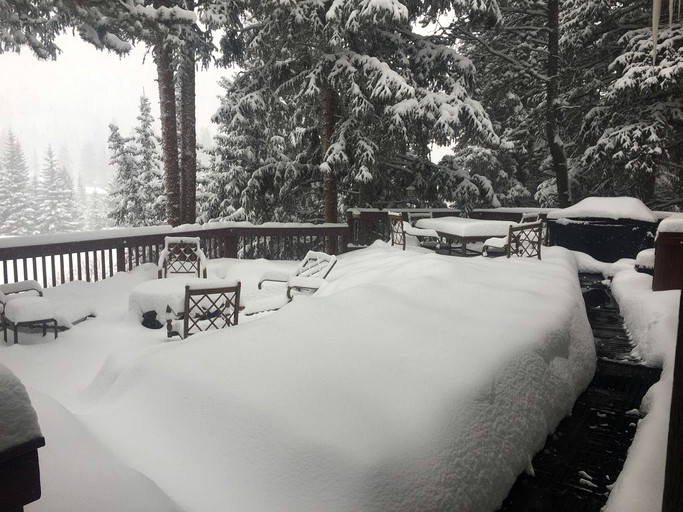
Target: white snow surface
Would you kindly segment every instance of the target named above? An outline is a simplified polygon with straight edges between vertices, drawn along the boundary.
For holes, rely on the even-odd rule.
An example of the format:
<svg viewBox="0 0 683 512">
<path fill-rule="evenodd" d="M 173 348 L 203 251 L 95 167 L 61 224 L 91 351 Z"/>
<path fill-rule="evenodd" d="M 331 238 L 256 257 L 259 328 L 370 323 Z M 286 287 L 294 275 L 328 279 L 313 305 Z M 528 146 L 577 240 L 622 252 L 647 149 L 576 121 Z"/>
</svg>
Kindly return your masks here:
<svg viewBox="0 0 683 512">
<path fill-rule="evenodd" d="M 652 292 L 652 276 L 629 269 L 616 273 L 612 283 L 612 292 L 619 305 L 626 326 L 635 345 L 634 353 L 639 356 L 649 365 L 662 367 L 662 374 L 659 381 L 649 389 L 639 409 L 643 418 L 639 420 L 635 437 L 629 451 L 625 465 L 614 486 L 604 510 L 606 512 L 648 512 L 661 509 L 673 378 L 673 369 L 676 343 L 680 290 Z"/>
<path fill-rule="evenodd" d="M 456 217 L 442 217 L 438 218 L 430 218 L 420 219 L 415 223 L 416 227 L 449 234 L 462 237 L 472 236 L 477 237 L 488 237 L 507 236 L 509 232 L 509 226 L 518 224 L 516 222 L 491 220 L 484 220 Z"/>
<path fill-rule="evenodd" d="M 655 264 L 655 248 L 646 249 L 639 252 L 636 257 L 636 265 L 643 268 L 653 269 Z"/>
<path fill-rule="evenodd" d="M 97 485 L 81 485 L 77 494 L 48 492 L 26 511 L 84 510 L 82 503 L 112 495 L 111 510 L 168 510 L 201 511 L 246 510 L 426 510 L 495 511 L 513 483 L 591 379 L 595 366 L 594 344 L 577 281 L 575 258 L 563 248 L 547 248 L 542 259 L 453 258 L 418 249 L 403 251 L 378 242 L 370 248 L 343 254 L 322 288 L 312 296 L 299 295 L 275 313 L 248 317 L 237 326 L 168 343 L 163 332 L 145 329 L 128 309 L 129 291 L 138 283 L 155 278 L 156 267 L 151 264 L 97 283 L 81 283 L 80 299 L 98 310 L 98 316 L 62 333 L 57 341 L 26 333 L 18 345 L 0 346 L 0 359 L 22 379 L 33 395 L 48 394 L 52 400 L 36 400 L 39 418 L 44 414 L 56 426 L 46 441 L 94 452 L 104 467 L 118 468 L 115 477 L 103 471 Z M 265 271 L 294 269 L 297 263 L 225 260 L 209 261 L 209 269 L 221 279 L 240 279 L 247 292 L 256 294 L 256 282 Z M 44 465 L 43 481 L 47 488 L 74 488 L 71 475 L 52 463 Z M 73 421 L 87 428 L 57 428 Z M 71 454 L 72 468 L 83 452 Z M 52 298 L 59 301 L 60 287 L 54 288 Z"/>
<path fill-rule="evenodd" d="M 23 384 L 8 367 L 0 363 L 0 453 L 17 446 L 42 436 L 36 413 L 33 408 L 29 397 Z"/>
<path fill-rule="evenodd" d="M 658 227 L 657 234 L 665 232 L 670 232 L 679 233 L 683 232 L 683 214 L 675 214 L 662 220 Z"/>
<path fill-rule="evenodd" d="M 630 197 L 588 197 L 568 208 L 552 210 L 547 214 L 547 219 L 596 218 L 619 219 L 628 219 L 655 223 L 658 219 L 656 215 L 646 206 L 639 199 Z"/>
</svg>

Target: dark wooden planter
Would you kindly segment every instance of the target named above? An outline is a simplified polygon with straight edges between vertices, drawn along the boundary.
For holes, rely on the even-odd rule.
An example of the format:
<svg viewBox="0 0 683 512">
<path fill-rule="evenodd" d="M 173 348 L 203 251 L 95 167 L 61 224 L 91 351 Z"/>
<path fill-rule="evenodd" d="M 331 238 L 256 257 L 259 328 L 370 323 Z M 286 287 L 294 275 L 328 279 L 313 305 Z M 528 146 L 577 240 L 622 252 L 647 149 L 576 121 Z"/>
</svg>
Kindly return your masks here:
<svg viewBox="0 0 683 512">
<path fill-rule="evenodd" d="M 39 499 L 41 495 L 41 491 L 38 454 L 38 449 L 46 444 L 44 438 L 40 437 L 9 449 L 0 454 L 0 510 L 6 512 L 23 511 L 23 506 Z"/>
<path fill-rule="evenodd" d="M 548 237 L 550 245 L 558 245 L 573 250 L 583 252 L 602 262 L 614 262 L 622 258 L 635 258 L 639 251 L 653 247 L 654 235 L 657 226 L 653 223 L 628 219 L 582 218 L 578 219 L 564 219 L 560 222 L 555 219 L 548 219 Z"/>
<path fill-rule="evenodd" d="M 653 280 L 653 291 L 657 291 L 677 289 L 681 289 L 683 281 L 683 233 L 667 232 L 659 232 L 655 244 L 655 264 Z"/>
</svg>

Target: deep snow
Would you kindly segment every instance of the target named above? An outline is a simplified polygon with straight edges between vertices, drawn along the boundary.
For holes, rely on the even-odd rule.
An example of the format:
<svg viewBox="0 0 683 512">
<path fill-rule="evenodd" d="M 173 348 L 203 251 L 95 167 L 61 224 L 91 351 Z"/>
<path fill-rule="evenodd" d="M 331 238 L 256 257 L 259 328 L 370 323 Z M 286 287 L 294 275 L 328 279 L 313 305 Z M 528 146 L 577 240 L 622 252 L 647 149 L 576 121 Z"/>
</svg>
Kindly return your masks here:
<svg viewBox="0 0 683 512">
<path fill-rule="evenodd" d="M 183 510 L 396 510 L 421 509 L 494 510 L 550 433 L 591 378 L 596 358 L 576 276 L 577 265 L 571 253 L 557 247 L 544 251 L 544 259 L 452 258 L 417 249 L 403 251 L 379 243 L 371 248 L 344 255 L 315 296 L 299 296 L 277 312 L 240 318 L 240 325 L 215 333 L 197 335 L 186 341 L 165 342 L 165 332 L 144 329 L 128 307 L 128 294 L 136 284 L 155 277 L 156 267 L 149 265 L 98 283 L 74 283 L 47 290 L 46 297 L 85 302 L 99 315 L 61 334 L 58 340 L 22 333 L 19 346 L 1 346 L 0 359 L 24 381 L 34 401 L 48 446 L 40 451 L 45 496 L 26 510 L 84 510 L 82 503 L 98 503 L 101 486 L 82 486 L 78 497 L 58 490 L 69 487 L 69 473 L 59 472 L 58 453 L 72 453 L 77 461 L 81 437 L 105 467 L 119 468 L 107 488 L 112 496 L 126 496 L 126 488 L 141 499 L 117 502 L 116 510 L 160 510 L 173 501 Z M 257 297 L 256 283 L 262 272 L 293 269 L 297 262 L 210 260 L 208 269 L 221 279 L 240 279 L 245 290 Z M 284 289 L 271 287 L 267 292 L 284 294 Z M 73 422 L 85 428 L 63 428 Z"/>
</svg>

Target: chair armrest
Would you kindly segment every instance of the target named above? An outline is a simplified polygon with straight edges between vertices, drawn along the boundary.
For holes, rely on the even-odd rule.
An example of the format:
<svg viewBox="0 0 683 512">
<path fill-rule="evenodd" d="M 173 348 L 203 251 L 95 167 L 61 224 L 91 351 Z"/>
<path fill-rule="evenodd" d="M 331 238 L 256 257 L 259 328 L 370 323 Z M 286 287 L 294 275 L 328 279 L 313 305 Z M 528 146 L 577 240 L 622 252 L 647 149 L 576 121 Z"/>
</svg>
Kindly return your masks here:
<svg viewBox="0 0 683 512">
<path fill-rule="evenodd" d="M 258 284 L 258 289 L 261 289 L 264 282 L 281 282 L 285 283 L 290 279 L 291 274 L 286 272 L 270 271 L 272 272 L 267 272 L 263 274 Z"/>
<path fill-rule="evenodd" d="M 43 296 L 43 288 L 37 281 L 33 280 L 27 280 L 19 282 L 0 285 L 0 291 L 6 295 L 25 292 L 29 291 L 33 291 L 37 292 L 39 296 Z"/>
</svg>

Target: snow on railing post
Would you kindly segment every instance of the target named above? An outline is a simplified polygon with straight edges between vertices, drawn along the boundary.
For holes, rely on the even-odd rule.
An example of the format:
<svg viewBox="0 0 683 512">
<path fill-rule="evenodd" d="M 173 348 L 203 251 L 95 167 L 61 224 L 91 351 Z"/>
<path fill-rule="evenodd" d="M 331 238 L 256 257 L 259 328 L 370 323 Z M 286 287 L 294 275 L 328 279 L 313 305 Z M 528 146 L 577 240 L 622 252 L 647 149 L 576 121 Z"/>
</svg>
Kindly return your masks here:
<svg viewBox="0 0 683 512">
<path fill-rule="evenodd" d="M 683 282 L 682 282 L 679 309 L 677 342 L 674 369 L 673 385 L 671 403 L 665 476 L 662 512 L 680 512 L 683 508 Z"/>
</svg>

